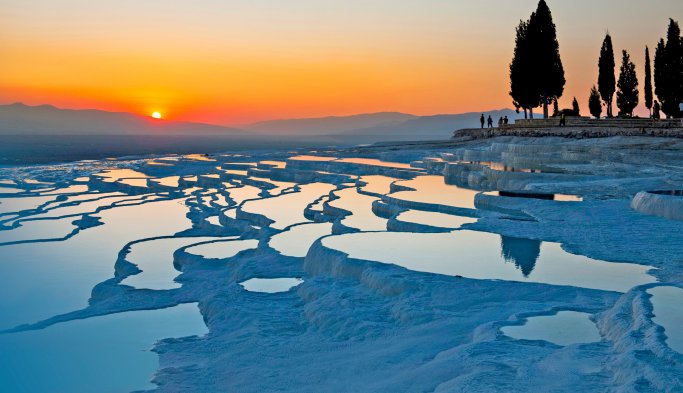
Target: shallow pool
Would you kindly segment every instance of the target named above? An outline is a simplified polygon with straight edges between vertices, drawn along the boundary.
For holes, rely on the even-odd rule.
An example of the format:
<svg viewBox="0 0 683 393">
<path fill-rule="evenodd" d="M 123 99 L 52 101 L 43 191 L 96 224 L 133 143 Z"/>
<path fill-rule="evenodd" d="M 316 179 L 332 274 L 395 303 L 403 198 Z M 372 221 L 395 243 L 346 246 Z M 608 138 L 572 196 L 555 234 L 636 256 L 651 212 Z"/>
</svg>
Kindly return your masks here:
<svg viewBox="0 0 683 393">
<path fill-rule="evenodd" d="M 635 264 L 607 262 L 565 252 L 559 244 L 529 239 L 520 240 L 489 233 L 461 230 L 448 233 L 432 234 L 383 232 L 371 233 L 357 233 L 323 238 L 323 246 L 344 252 L 353 258 L 398 265 L 416 271 L 480 279 L 492 279 L 564 285 L 613 291 L 624 292 L 635 286 L 656 281 L 654 277 L 647 274 L 649 267 Z"/>
</svg>

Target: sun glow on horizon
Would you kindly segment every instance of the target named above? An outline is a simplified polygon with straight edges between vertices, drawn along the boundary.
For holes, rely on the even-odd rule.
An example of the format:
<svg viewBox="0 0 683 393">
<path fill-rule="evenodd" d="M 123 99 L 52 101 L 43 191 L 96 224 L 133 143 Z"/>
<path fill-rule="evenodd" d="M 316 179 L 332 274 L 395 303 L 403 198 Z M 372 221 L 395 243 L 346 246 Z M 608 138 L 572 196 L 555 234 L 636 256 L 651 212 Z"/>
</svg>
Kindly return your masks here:
<svg viewBox="0 0 683 393">
<path fill-rule="evenodd" d="M 161 113 L 157 111 L 156 111 L 151 114 L 151 116 L 152 118 L 157 119 L 161 119 L 162 117 Z"/>
</svg>

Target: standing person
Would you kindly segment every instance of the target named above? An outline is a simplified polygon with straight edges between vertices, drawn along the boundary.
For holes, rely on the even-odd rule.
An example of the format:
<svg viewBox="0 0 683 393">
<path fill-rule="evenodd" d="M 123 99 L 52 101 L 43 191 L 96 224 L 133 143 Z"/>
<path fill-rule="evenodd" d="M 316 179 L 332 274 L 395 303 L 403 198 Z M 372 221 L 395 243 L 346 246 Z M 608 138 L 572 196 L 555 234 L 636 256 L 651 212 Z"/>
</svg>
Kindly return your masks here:
<svg viewBox="0 0 683 393">
<path fill-rule="evenodd" d="M 483 113 L 480 118 L 481 127 L 483 130 L 485 123 L 485 117 Z"/>
<path fill-rule="evenodd" d="M 507 116 L 506 115 L 503 119 L 503 123 L 504 125 L 508 125 L 508 121 L 509 121 Z"/>
<path fill-rule="evenodd" d="M 560 116 L 560 121 L 559 126 L 562 127 L 566 126 L 566 116 L 564 112 L 562 112 Z"/>
<path fill-rule="evenodd" d="M 660 110 L 661 108 L 659 103 L 656 99 L 654 102 L 653 109 L 653 119 L 660 119 Z"/>
<path fill-rule="evenodd" d="M 501 128 L 503 124 L 503 117 L 499 117 L 498 123 L 498 127 Z"/>
<path fill-rule="evenodd" d="M 488 117 L 488 128 L 493 128 L 493 120 L 490 114 Z"/>
</svg>

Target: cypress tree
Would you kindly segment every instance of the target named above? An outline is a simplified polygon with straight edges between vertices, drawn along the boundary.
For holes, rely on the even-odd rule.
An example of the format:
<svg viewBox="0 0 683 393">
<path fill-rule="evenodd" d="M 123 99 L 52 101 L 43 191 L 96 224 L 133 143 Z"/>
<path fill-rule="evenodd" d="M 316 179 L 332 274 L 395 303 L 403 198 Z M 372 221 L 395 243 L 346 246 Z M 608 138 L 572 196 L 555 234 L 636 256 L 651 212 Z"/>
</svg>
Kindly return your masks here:
<svg viewBox="0 0 683 393">
<path fill-rule="evenodd" d="M 620 74 L 618 82 L 617 101 L 617 105 L 620 111 L 619 115 L 631 116 L 639 101 L 638 82 L 634 63 L 630 59 L 630 57 L 626 50 L 622 50 L 622 63 L 620 69 Z"/>
<path fill-rule="evenodd" d="M 516 44 L 513 59 L 510 65 L 510 95 L 516 108 L 522 108 L 527 119 L 527 110 L 531 111 L 531 118 L 533 118 L 533 108 L 539 106 L 539 95 L 534 90 L 534 81 L 531 64 L 534 58 L 533 49 L 530 45 L 528 34 L 528 22 L 521 21 L 516 30 Z"/>
<path fill-rule="evenodd" d="M 612 108 L 613 96 L 615 92 L 615 64 L 613 48 L 611 36 L 607 33 L 602 45 L 600 53 L 599 64 L 598 89 L 601 96 L 607 108 L 607 117 L 613 117 Z"/>
<path fill-rule="evenodd" d="M 572 105 L 572 109 L 574 113 L 575 116 L 580 116 L 580 109 L 579 104 L 575 96 L 573 99 Z"/>
<path fill-rule="evenodd" d="M 599 119 L 601 115 L 602 111 L 602 104 L 600 95 L 596 87 L 594 85 L 590 93 L 589 100 L 588 104 L 590 113 L 596 118 Z"/>
<path fill-rule="evenodd" d="M 651 117 L 652 117 L 653 97 L 652 84 L 652 78 L 651 65 L 650 58 L 649 49 L 646 45 L 645 54 L 645 72 L 644 91 L 644 95 L 645 105 L 648 109 Z"/>
<path fill-rule="evenodd" d="M 661 103 L 662 111 L 669 117 L 680 117 L 681 113 L 679 105 L 683 102 L 683 40 L 678 23 L 672 19 L 670 19 L 667 35 L 667 40 L 660 39 L 655 54 L 655 68 L 654 72 L 655 80 L 655 92 Z"/>
<path fill-rule="evenodd" d="M 661 104 L 667 97 L 670 86 L 668 80 L 668 75 L 666 71 L 666 61 L 665 56 L 666 48 L 664 40 L 660 39 L 655 50 L 654 63 L 654 72 L 655 92 Z"/>
<path fill-rule="evenodd" d="M 566 81 L 564 75 L 564 71 L 559 52 L 559 44 L 557 40 L 556 27 L 552 19 L 551 11 L 544 0 L 540 0 L 536 12 L 532 13 L 527 26 L 527 33 L 530 44 L 534 51 L 534 57 L 531 63 L 531 73 L 534 77 L 535 91 L 540 92 L 540 100 L 543 106 L 544 114 L 544 118 L 548 118 L 548 104 L 562 96 Z"/>
</svg>

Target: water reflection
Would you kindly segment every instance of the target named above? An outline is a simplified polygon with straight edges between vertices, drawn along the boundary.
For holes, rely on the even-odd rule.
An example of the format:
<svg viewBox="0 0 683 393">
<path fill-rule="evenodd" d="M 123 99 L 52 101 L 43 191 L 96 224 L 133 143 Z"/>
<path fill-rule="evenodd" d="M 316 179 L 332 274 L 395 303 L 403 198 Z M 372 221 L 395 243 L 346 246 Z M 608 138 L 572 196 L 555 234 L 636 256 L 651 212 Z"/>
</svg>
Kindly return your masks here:
<svg viewBox="0 0 683 393">
<path fill-rule="evenodd" d="M 647 274 L 649 267 L 635 264 L 605 262 L 565 252 L 558 243 L 543 242 L 540 246 L 540 255 L 536 257 L 536 244 L 507 242 L 505 254 L 519 263 L 520 267 L 506 262 L 500 247 L 501 241 L 498 235 L 466 230 L 459 230 L 454 232 L 434 234 L 388 232 L 349 234 L 324 238 L 322 242 L 324 246 L 346 253 L 352 258 L 397 265 L 415 271 L 480 279 L 496 279 L 512 281 L 532 282 L 625 292 L 635 286 L 656 281 L 654 277 Z M 536 260 L 535 266 L 531 266 L 532 260 Z"/>
<path fill-rule="evenodd" d="M 292 288 L 301 284 L 303 280 L 299 278 L 278 278 L 270 279 L 255 278 L 239 283 L 244 289 L 250 292 L 275 293 L 287 292 Z"/>
<path fill-rule="evenodd" d="M 40 330 L 0 335 L 0 389 L 4 392 L 51 392 L 58 393 L 87 392 L 110 393 L 155 388 L 149 381 L 158 366 L 158 356 L 149 350 L 158 339 L 206 334 L 207 329 L 196 304 L 186 304 L 166 309 L 146 311 L 136 311 L 62 323 Z"/>
<path fill-rule="evenodd" d="M 452 185 L 445 184 L 443 176 L 430 176 L 419 176 L 411 180 L 400 181 L 395 183 L 400 186 L 411 188 L 411 191 L 399 191 L 388 195 L 388 196 L 398 199 L 416 202 L 474 209 L 474 199 L 478 191 L 465 189 Z"/>
<path fill-rule="evenodd" d="M 653 312 L 654 316 L 653 321 L 664 328 L 667 339 L 667 343 L 670 348 L 682 354 L 683 354 L 683 309 L 680 304 L 683 304 L 683 288 L 668 286 L 661 286 L 646 290 L 652 296 L 650 300 L 653 306 Z"/>
<path fill-rule="evenodd" d="M 590 319 L 590 314 L 570 311 L 561 311 L 554 315 L 528 318 L 526 324 L 519 326 L 505 326 L 501 330 L 504 334 L 515 339 L 534 340 L 541 340 L 550 342 L 564 346 L 581 343 L 588 343 L 600 341 L 601 337 L 595 324 Z"/>
<path fill-rule="evenodd" d="M 505 236 L 501 235 L 501 254 L 506 262 L 511 262 L 521 271 L 525 278 L 531 274 L 540 255 L 541 247 L 541 241 L 532 239 L 520 238 Z"/>
</svg>

